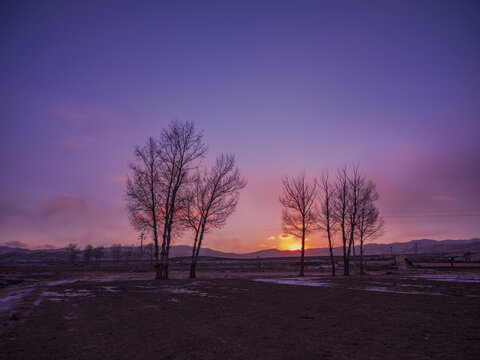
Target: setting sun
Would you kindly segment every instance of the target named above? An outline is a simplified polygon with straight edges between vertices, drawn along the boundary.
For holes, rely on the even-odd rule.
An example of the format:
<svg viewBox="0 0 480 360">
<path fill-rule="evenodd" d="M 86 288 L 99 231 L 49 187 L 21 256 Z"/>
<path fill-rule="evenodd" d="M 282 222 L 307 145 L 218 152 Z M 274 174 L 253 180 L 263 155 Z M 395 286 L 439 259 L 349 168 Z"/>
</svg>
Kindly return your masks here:
<svg viewBox="0 0 480 360">
<path fill-rule="evenodd" d="M 301 248 L 301 240 L 293 236 L 288 234 L 283 233 L 278 236 L 277 246 L 275 247 L 280 250 L 287 250 L 291 251 L 300 250 Z"/>
</svg>

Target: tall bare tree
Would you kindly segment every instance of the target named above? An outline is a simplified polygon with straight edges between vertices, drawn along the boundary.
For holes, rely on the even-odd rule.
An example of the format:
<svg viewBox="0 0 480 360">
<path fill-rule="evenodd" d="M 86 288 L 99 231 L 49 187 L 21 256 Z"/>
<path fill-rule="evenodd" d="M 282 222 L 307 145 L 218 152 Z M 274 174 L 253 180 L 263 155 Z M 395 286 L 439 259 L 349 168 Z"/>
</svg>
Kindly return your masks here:
<svg viewBox="0 0 480 360">
<path fill-rule="evenodd" d="M 93 253 L 93 246 L 89 244 L 85 246 L 83 253 L 85 262 L 88 264 L 86 265 L 90 264 L 90 261 L 92 257 Z"/>
<path fill-rule="evenodd" d="M 319 186 L 321 190 L 321 194 L 319 197 L 320 201 L 318 217 L 319 229 L 327 235 L 330 256 L 332 276 L 335 276 L 335 264 L 333 252 L 334 241 L 335 225 L 333 210 L 333 205 L 335 192 L 334 187 L 330 182 L 328 172 L 324 171 L 321 175 L 319 181 Z"/>
<path fill-rule="evenodd" d="M 337 176 L 335 184 L 333 203 L 333 209 L 334 221 L 337 223 L 342 242 L 343 259 L 344 267 L 344 276 L 349 275 L 349 267 L 350 246 L 349 241 L 348 220 L 349 198 L 349 184 L 346 166 L 337 170 Z"/>
<path fill-rule="evenodd" d="M 203 133 L 197 131 L 194 123 L 189 121 L 185 122 L 175 120 L 170 123 L 167 129 L 163 129 L 159 143 L 159 153 L 161 161 L 160 176 L 163 213 L 163 231 L 161 255 L 160 272 L 162 279 L 168 279 L 168 266 L 169 252 L 171 241 L 176 231 L 180 231 L 180 227 L 174 228 L 174 221 L 180 219 L 179 211 L 186 195 L 186 188 L 191 178 L 190 173 L 198 167 L 198 161 L 206 155 L 207 148 L 203 143 Z"/>
<path fill-rule="evenodd" d="M 350 251 L 353 247 L 354 265 L 354 273 L 356 273 L 356 259 L 355 236 L 357 232 L 358 223 L 359 219 L 359 211 L 361 202 L 361 198 L 360 194 L 366 183 L 365 177 L 359 173 L 359 167 L 358 163 L 354 163 L 352 167 L 351 175 L 348 176 L 349 190 L 348 213 L 348 217 L 347 217 L 350 235 L 349 236 L 349 241 L 348 256 L 350 256 Z M 347 264 L 347 271 L 349 270 L 349 266 Z"/>
<path fill-rule="evenodd" d="M 337 176 L 333 206 L 334 212 L 334 219 L 338 226 L 342 241 L 343 258 L 344 266 L 344 276 L 350 275 L 350 259 L 352 248 L 354 257 L 354 268 L 356 272 L 356 255 L 355 240 L 358 235 L 358 231 L 360 219 L 360 211 L 364 202 L 365 192 L 368 187 L 368 183 L 364 175 L 360 174 L 358 164 L 353 164 L 350 174 L 345 166 L 337 171 Z"/>
<path fill-rule="evenodd" d="M 360 273 L 364 275 L 363 246 L 365 241 L 379 238 L 384 234 L 385 228 L 383 218 L 379 215 L 379 211 L 375 204 L 375 203 L 379 198 L 375 183 L 370 180 L 362 188 L 359 193 L 360 201 L 357 232 L 360 244 Z"/>
<path fill-rule="evenodd" d="M 74 265 L 77 257 L 80 251 L 81 251 L 81 247 L 74 243 L 70 243 L 67 247 L 66 249 L 68 258 L 71 265 Z"/>
<path fill-rule="evenodd" d="M 101 259 L 104 255 L 104 247 L 102 246 L 97 246 L 99 247 L 95 247 L 92 252 L 95 259 L 95 266 L 97 267 L 99 264 Z"/>
<path fill-rule="evenodd" d="M 195 235 L 194 239 L 191 263 L 190 278 L 196 278 L 196 266 L 200 250 L 205 233 L 214 228 L 220 228 L 224 226 L 228 217 L 232 214 L 235 209 L 238 202 L 240 190 L 246 186 L 246 180 L 242 178 L 239 170 L 235 165 L 235 160 L 234 155 L 222 155 L 216 159 L 216 163 L 208 173 L 198 174 L 189 193 L 187 206 L 182 209 L 182 217 L 184 222 L 193 230 Z"/>
<path fill-rule="evenodd" d="M 162 221 L 164 214 L 162 210 L 161 195 L 162 188 L 161 184 L 160 173 L 162 162 L 159 145 L 155 139 L 150 138 L 144 147 L 136 147 L 134 152 L 135 162 L 130 164 L 131 174 L 127 176 L 127 188 L 126 195 L 128 212 L 130 221 L 134 228 L 138 231 L 149 233 L 153 235 L 155 263 L 155 279 L 161 279 L 161 269 L 159 255 L 159 230 L 163 224 Z"/>
<path fill-rule="evenodd" d="M 282 180 L 283 188 L 283 193 L 279 199 L 284 208 L 282 213 L 283 227 L 284 232 L 301 239 L 301 254 L 300 277 L 304 277 L 305 240 L 307 235 L 317 229 L 317 212 L 315 208 L 315 202 L 317 194 L 316 183 L 315 179 L 312 183 L 306 181 L 304 171 L 296 177 L 291 179 L 286 177 Z"/>
</svg>

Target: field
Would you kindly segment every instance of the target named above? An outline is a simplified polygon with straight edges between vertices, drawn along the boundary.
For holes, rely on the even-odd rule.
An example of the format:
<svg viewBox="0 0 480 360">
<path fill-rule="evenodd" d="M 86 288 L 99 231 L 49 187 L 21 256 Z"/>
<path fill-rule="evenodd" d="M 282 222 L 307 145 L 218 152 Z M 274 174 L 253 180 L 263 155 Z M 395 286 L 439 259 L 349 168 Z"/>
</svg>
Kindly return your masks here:
<svg viewBox="0 0 480 360">
<path fill-rule="evenodd" d="M 120 270 L 113 267 L 101 269 L 69 269 L 66 265 L 14 266 L 0 268 L 3 287 L 0 291 L 0 314 L 2 323 L 0 337 L 0 358 L 8 359 L 287 359 L 477 359 L 480 351 L 480 274 L 474 270 L 448 269 L 437 271 L 425 269 L 393 270 L 369 269 L 369 275 L 332 278 L 325 267 L 313 265 L 309 267 L 305 278 L 296 278 L 295 263 L 291 260 L 280 260 L 247 266 L 242 262 L 210 260 L 199 269 L 197 281 L 187 280 L 187 270 L 180 261 L 172 267 L 172 280 L 157 282 L 152 280 L 153 272 Z"/>
</svg>

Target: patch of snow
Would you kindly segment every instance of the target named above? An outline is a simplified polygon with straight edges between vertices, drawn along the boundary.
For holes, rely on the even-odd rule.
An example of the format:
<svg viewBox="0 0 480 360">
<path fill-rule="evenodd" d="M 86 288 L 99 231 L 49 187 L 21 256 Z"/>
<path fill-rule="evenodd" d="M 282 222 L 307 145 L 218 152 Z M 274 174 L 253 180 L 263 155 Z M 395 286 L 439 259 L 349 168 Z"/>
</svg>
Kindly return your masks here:
<svg viewBox="0 0 480 360">
<path fill-rule="evenodd" d="M 200 292 L 195 290 L 191 290 L 183 288 L 164 287 L 162 290 L 172 293 L 177 294 L 184 294 L 195 295 L 199 296 L 204 297 L 208 296 L 208 294 Z"/>
<path fill-rule="evenodd" d="M 294 278 L 272 279 L 254 279 L 254 281 L 272 283 L 276 284 L 289 285 L 300 285 L 304 286 L 323 287 L 331 287 L 331 285 L 327 283 L 323 282 L 316 281 L 316 279 L 314 278 L 307 278 L 303 277 L 305 278 Z"/>
<path fill-rule="evenodd" d="M 74 282 L 79 281 L 79 279 L 65 279 L 67 280 L 62 280 L 47 282 L 46 285 L 49 286 L 55 286 L 65 284 L 67 284 L 76 283 Z"/>
<path fill-rule="evenodd" d="M 451 282 L 479 283 L 480 283 L 480 274 L 476 273 L 456 273 L 452 274 L 418 274 L 410 276 L 410 278 L 414 278 L 430 280 L 436 281 Z"/>
<path fill-rule="evenodd" d="M 116 288 L 118 287 L 110 286 L 100 286 L 98 287 L 108 292 L 112 292 L 115 293 L 120 292 L 120 289 Z"/>
<path fill-rule="evenodd" d="M 424 288 L 431 288 L 434 286 L 432 285 L 428 285 L 412 284 L 398 284 L 402 287 L 407 287 Z"/>
<path fill-rule="evenodd" d="M 77 292 L 67 291 L 64 293 L 55 292 L 51 291 L 46 291 L 42 292 L 42 296 L 50 298 L 50 300 L 55 299 L 57 299 L 63 297 L 72 297 L 85 296 L 89 296 L 93 295 L 91 291 L 87 290 L 78 290 Z M 57 300 L 52 300 L 55 301 Z"/>
<path fill-rule="evenodd" d="M 283 279 L 255 279 L 254 281 L 273 283 L 275 284 L 290 285 L 310 286 L 317 287 L 326 287 L 335 288 L 340 287 L 336 284 L 332 283 L 320 282 L 312 278 L 285 278 Z M 385 286 L 369 286 L 365 287 L 349 287 L 346 289 L 355 290 L 360 290 L 380 292 L 387 292 L 403 294 L 410 294 L 433 295 L 442 295 L 441 293 L 425 292 L 418 291 L 398 290 L 394 288 L 390 288 Z M 383 285 L 387 285 L 389 284 L 379 283 Z"/>
<path fill-rule="evenodd" d="M 15 291 L 4 297 L 0 298 L 0 313 L 5 312 L 7 312 L 14 308 L 17 304 L 21 302 L 24 297 L 30 293 L 33 289 L 34 288 L 27 288 L 25 289 L 16 289 Z"/>
<path fill-rule="evenodd" d="M 365 287 L 363 288 L 349 288 L 351 289 L 362 290 L 378 292 L 386 292 L 402 294 L 406 294 L 425 295 L 444 295 L 440 293 L 429 292 L 413 291 L 404 291 L 393 289 L 392 289 L 385 287 Z"/>
<path fill-rule="evenodd" d="M 168 301 L 173 302 L 179 302 L 177 303 L 182 302 L 178 299 L 176 298 L 172 298 Z"/>
</svg>

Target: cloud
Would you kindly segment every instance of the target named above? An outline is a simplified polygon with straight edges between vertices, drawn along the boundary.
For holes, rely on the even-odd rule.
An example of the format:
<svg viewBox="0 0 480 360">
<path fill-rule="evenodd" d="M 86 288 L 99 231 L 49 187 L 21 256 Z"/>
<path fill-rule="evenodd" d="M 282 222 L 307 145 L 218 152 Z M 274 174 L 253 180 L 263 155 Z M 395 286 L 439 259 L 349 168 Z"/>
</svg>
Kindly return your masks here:
<svg viewBox="0 0 480 360">
<path fill-rule="evenodd" d="M 2 246 L 6 246 L 14 248 L 28 248 L 28 244 L 22 241 L 14 240 L 16 241 L 11 241 L 5 242 L 1 244 Z"/>
<path fill-rule="evenodd" d="M 54 245 L 48 244 L 44 244 L 42 245 L 38 245 L 33 247 L 33 249 L 38 250 L 46 250 L 57 249 L 58 247 Z"/>
<path fill-rule="evenodd" d="M 74 198 L 65 193 L 61 193 L 56 195 L 47 201 L 41 204 L 41 212 L 43 216 L 49 217 L 57 215 L 62 215 L 68 212 L 71 213 L 73 212 L 78 213 L 84 213 L 88 211 L 88 208 L 85 200 Z"/>
<path fill-rule="evenodd" d="M 0 238 L 6 242 L 14 244 L 13 242 L 20 238 L 25 242 L 16 245 L 38 249 L 47 249 L 66 246 L 72 239 L 82 247 L 89 243 L 93 245 L 110 245 L 116 242 L 123 242 L 138 237 L 129 225 L 124 206 L 87 201 L 85 199 L 77 198 L 65 193 L 60 193 L 41 201 L 19 202 L 15 203 L 9 202 L 0 202 Z"/>
</svg>

